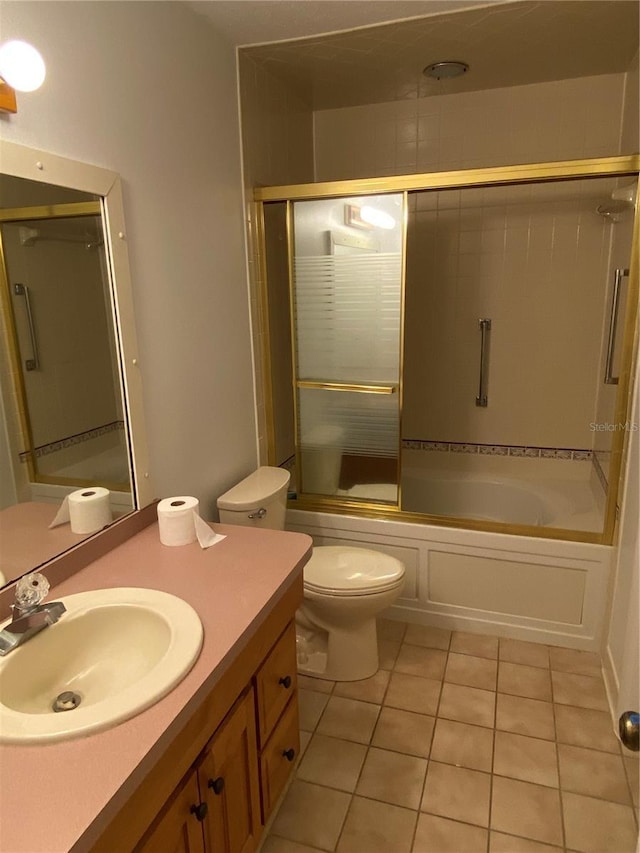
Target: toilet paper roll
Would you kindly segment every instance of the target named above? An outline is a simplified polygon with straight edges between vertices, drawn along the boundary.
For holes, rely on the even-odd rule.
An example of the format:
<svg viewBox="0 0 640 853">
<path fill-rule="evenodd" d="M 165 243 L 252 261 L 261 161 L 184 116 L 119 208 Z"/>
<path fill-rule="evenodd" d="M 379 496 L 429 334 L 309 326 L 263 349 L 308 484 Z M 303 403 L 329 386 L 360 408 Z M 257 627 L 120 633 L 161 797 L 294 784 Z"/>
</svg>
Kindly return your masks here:
<svg viewBox="0 0 640 853">
<path fill-rule="evenodd" d="M 207 548 L 226 537 L 217 534 L 199 517 L 199 502 L 197 498 L 189 496 L 177 496 L 164 499 L 159 502 L 157 509 L 160 539 L 162 544 L 170 546 L 179 546 L 191 544 L 197 540 L 202 548 Z"/>
<path fill-rule="evenodd" d="M 52 528 L 60 525 L 69 522 L 73 532 L 79 534 L 89 534 L 97 532 L 112 522 L 113 518 L 110 503 L 110 493 L 108 489 L 101 487 L 91 487 L 74 491 L 65 497 L 59 510 L 49 527 Z"/>
</svg>

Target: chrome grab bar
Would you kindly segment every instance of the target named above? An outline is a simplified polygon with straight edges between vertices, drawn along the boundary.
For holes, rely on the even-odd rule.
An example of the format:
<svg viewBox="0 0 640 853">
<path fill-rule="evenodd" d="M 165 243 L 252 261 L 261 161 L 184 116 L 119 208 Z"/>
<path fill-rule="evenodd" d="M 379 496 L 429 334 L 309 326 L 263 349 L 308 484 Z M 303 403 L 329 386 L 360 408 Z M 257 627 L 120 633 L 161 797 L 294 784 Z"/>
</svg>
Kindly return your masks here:
<svg viewBox="0 0 640 853">
<path fill-rule="evenodd" d="M 615 272 L 614 284 L 611 309 L 608 340 L 604 384 L 617 385 L 619 377 L 614 377 L 612 372 L 617 324 L 618 320 L 619 296 L 620 286 L 623 278 L 629 276 L 629 269 L 617 268 Z"/>
<path fill-rule="evenodd" d="M 25 369 L 29 372 L 40 368 L 38 349 L 32 310 L 29 292 L 29 287 L 17 282 L 14 286 L 14 294 L 18 296 L 24 296 L 32 353 L 33 357 L 29 359 L 25 359 Z"/>
<path fill-rule="evenodd" d="M 480 367 L 479 380 L 479 391 L 475 401 L 476 406 L 481 407 L 487 407 L 488 403 L 487 387 L 488 379 L 488 358 L 489 336 L 492 323 L 491 319 L 478 319 L 481 336 Z"/>
</svg>

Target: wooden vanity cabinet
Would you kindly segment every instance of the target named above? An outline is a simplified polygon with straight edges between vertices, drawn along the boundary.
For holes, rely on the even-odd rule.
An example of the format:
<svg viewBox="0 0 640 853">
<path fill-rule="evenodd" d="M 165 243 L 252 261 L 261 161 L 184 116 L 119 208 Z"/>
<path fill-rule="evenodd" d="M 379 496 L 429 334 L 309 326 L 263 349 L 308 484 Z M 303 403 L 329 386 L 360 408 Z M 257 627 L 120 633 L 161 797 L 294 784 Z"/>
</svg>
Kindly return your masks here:
<svg viewBox="0 0 640 853">
<path fill-rule="evenodd" d="M 157 816 L 138 843 L 118 847 L 119 851 L 132 848 L 141 853 L 250 853 L 257 848 L 265 824 L 290 774 L 299 751 L 295 626 L 289 610 L 286 627 L 276 621 L 273 626 L 278 632 L 267 632 L 252 659 L 258 661 L 238 697 L 222 720 L 201 739 L 203 746 L 187 773 L 162 808 L 156 811 Z M 252 658 L 251 645 L 241 654 Z M 103 842 L 95 850 L 107 850 Z"/>
</svg>

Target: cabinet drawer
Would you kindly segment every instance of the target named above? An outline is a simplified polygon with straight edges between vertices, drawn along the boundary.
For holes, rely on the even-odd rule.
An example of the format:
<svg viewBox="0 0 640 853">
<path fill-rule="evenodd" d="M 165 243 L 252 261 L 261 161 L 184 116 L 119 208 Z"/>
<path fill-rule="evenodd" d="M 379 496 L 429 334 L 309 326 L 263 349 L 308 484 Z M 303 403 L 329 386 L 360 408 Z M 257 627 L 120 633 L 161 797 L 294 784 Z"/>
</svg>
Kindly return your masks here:
<svg viewBox="0 0 640 853">
<path fill-rule="evenodd" d="M 259 742 L 261 747 L 265 744 L 269 736 L 291 696 L 295 694 L 297 689 L 296 644 L 295 623 L 291 622 L 279 639 L 258 671 L 256 677 L 256 701 L 257 705 Z"/>
<path fill-rule="evenodd" d="M 260 757 L 260 770 L 262 794 L 263 822 L 266 822 L 293 768 L 295 759 L 299 756 L 299 729 L 297 696 L 293 695 L 287 708 L 267 743 Z"/>
</svg>

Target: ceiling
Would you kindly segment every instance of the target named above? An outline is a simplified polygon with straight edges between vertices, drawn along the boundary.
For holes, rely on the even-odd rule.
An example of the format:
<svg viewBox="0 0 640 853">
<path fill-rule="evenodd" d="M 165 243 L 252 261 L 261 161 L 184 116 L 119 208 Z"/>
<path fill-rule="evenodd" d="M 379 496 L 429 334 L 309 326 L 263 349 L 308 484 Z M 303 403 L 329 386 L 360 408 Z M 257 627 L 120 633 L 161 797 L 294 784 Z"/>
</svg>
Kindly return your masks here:
<svg viewBox="0 0 640 853">
<path fill-rule="evenodd" d="M 242 52 L 279 78 L 314 109 L 325 109 L 487 89 L 602 74 L 626 72 L 638 49 L 639 7 L 637 0 L 519 0 L 503 3 L 484 3 L 463 11 L 455 8 L 469 3 L 425 2 L 342 0 L 298 0 L 294 2 L 239 0 L 209 3 L 203 0 L 196 7 L 225 7 L 226 26 L 233 30 L 230 13 L 245 12 L 255 33 L 276 32 L 293 34 L 307 27 L 334 28 L 376 14 L 395 12 L 397 18 L 420 6 L 436 12 L 436 7 L 447 8 L 445 13 L 306 38 L 242 48 Z M 454 80 L 437 81 L 424 77 L 422 70 L 428 63 L 445 59 L 463 60 L 471 66 L 468 74 Z M 266 11 L 271 21 L 262 19 Z"/>
<path fill-rule="evenodd" d="M 500 2 L 505 0 L 187 0 L 187 5 L 210 20 L 218 30 L 234 45 L 246 45 L 301 38 L 380 23 Z"/>
</svg>

